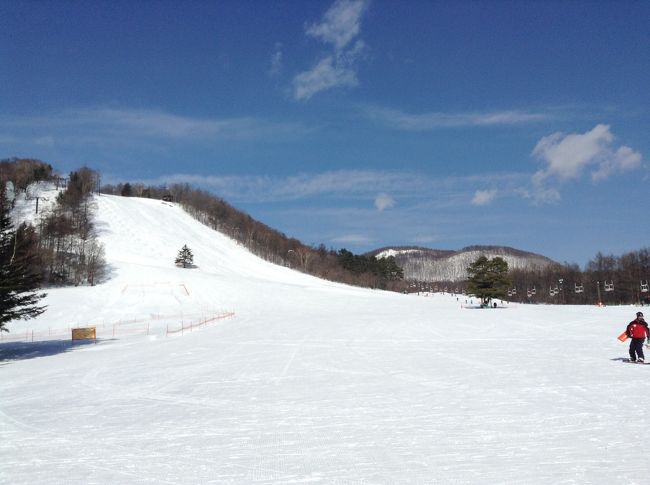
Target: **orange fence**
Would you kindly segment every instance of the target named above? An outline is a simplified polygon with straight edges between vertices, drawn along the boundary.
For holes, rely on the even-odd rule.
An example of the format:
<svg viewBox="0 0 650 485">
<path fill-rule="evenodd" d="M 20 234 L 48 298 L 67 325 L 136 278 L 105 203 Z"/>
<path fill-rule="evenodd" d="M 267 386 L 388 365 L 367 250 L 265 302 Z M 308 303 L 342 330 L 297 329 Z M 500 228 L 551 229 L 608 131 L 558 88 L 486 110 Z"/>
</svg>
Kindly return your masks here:
<svg viewBox="0 0 650 485">
<path fill-rule="evenodd" d="M 197 322 L 193 322 L 186 325 L 182 323 L 179 328 L 172 328 L 171 331 L 168 324 L 167 327 L 166 336 L 180 333 L 182 335 L 183 333 L 188 331 L 191 332 L 195 329 L 200 329 L 198 328 L 204 327 L 213 322 L 227 318 L 233 317 L 236 314 L 233 312 L 226 312 L 226 313 L 201 320 Z"/>
<path fill-rule="evenodd" d="M 182 335 L 186 332 L 191 332 L 206 327 L 212 323 L 235 316 L 235 312 L 229 311 L 222 311 L 203 314 L 175 314 L 171 315 L 155 314 L 139 317 L 135 317 L 115 322 L 77 324 L 62 328 L 50 328 L 46 330 L 40 330 L 28 329 L 15 332 L 0 332 L 0 342 L 29 342 L 70 339 L 72 329 L 79 327 L 95 327 L 98 339 L 116 338 L 124 336 L 137 335 L 163 335 L 168 336 L 178 334 Z"/>
</svg>

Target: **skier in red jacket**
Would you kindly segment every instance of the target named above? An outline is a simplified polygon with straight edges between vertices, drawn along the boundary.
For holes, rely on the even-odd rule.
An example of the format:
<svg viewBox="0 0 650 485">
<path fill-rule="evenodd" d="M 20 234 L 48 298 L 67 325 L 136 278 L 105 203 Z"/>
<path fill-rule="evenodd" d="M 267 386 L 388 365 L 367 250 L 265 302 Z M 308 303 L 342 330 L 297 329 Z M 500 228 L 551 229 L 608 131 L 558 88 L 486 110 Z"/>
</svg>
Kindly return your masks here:
<svg viewBox="0 0 650 485">
<path fill-rule="evenodd" d="M 629 350 L 630 360 L 632 362 L 644 363 L 643 343 L 647 338 L 650 343 L 650 332 L 647 321 L 646 323 L 642 312 L 637 312 L 636 319 L 629 323 L 626 330 L 627 334 L 631 339 Z"/>
</svg>

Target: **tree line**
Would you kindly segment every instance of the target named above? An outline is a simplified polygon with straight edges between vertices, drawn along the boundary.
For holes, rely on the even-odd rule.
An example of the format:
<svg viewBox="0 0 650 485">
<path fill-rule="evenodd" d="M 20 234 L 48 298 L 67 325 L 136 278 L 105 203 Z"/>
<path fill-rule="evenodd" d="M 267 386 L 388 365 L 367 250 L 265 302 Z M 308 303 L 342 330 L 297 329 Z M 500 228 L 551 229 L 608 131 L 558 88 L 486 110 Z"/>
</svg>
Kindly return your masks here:
<svg viewBox="0 0 650 485">
<path fill-rule="evenodd" d="M 527 269 L 508 269 L 507 263 L 499 258 L 489 259 L 483 256 L 478 259 L 468 267 L 469 278 L 463 282 L 411 282 L 410 291 L 447 291 L 453 293 L 468 293 L 489 298 L 498 298 L 508 301 L 524 303 L 610 305 L 636 304 L 650 305 L 650 248 L 646 247 L 636 251 L 627 252 L 620 256 L 604 255 L 600 252 L 581 269 L 577 264 L 555 264 Z"/>
<path fill-rule="evenodd" d="M 512 287 L 508 298 L 513 301 L 537 303 L 576 304 L 650 304 L 650 292 L 648 286 L 650 278 L 650 247 L 634 250 L 618 256 L 599 253 L 586 264 L 585 268 L 581 270 L 577 264 L 555 264 L 543 269 L 531 270 L 511 270 Z M 516 293 L 512 294 L 514 288 Z"/>
</svg>

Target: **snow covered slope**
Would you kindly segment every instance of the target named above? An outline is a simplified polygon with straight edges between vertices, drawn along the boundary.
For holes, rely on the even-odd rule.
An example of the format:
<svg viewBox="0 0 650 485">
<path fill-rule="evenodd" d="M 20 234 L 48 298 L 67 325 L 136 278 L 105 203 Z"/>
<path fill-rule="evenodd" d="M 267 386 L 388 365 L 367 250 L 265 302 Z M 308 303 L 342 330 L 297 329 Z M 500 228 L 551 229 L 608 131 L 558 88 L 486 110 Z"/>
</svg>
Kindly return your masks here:
<svg viewBox="0 0 650 485">
<path fill-rule="evenodd" d="M 627 348 L 615 339 L 637 310 L 633 307 L 586 307 L 506 306 L 496 309 L 464 309 L 465 297 L 398 295 L 329 283 L 261 261 L 234 242 L 196 222 L 177 207 L 157 201 L 102 196 L 98 198 L 98 224 L 112 271 L 110 279 L 99 286 L 50 290 L 46 303 L 50 309 L 36 321 L 11 323 L 12 335 L 95 323 L 100 333 L 100 343 L 74 346 L 54 338 L 32 343 L 0 342 L 0 483 L 341 483 L 644 483 L 650 469 L 646 459 L 635 459 L 650 421 L 646 408 L 650 367 L 621 363 Z M 233 311 L 234 316 L 168 336 L 168 326 Z M 193 249 L 197 269 L 180 269 L 172 262 L 183 243 Z"/>
</svg>

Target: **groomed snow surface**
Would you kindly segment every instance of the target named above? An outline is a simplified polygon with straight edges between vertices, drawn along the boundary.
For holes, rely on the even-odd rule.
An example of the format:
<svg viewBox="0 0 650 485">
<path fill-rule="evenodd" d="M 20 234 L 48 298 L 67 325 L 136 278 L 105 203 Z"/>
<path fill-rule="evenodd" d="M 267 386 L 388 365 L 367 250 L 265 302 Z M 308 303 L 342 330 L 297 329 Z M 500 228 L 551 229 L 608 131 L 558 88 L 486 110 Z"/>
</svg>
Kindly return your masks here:
<svg viewBox="0 0 650 485">
<path fill-rule="evenodd" d="M 329 283 L 260 260 L 232 241 L 193 220 L 178 207 L 160 201 L 100 196 L 97 200 L 97 223 L 111 269 L 110 279 L 98 286 L 48 290 L 48 311 L 36 320 L 10 323 L 11 337 L 35 335 L 35 343 L 2 341 L 0 351 L 0 484 L 222 483 L 353 483 L 378 484 L 443 483 L 520 484 L 649 483 L 650 462 L 643 452 L 648 439 L 650 366 L 623 363 L 628 346 L 615 340 L 638 308 L 512 305 L 496 309 L 463 308 L 466 297 L 401 295 Z M 97 326 L 98 343 L 70 345 L 69 326 Z M 173 261 L 183 243 L 194 250 L 196 269 L 175 268 Z"/>
</svg>

